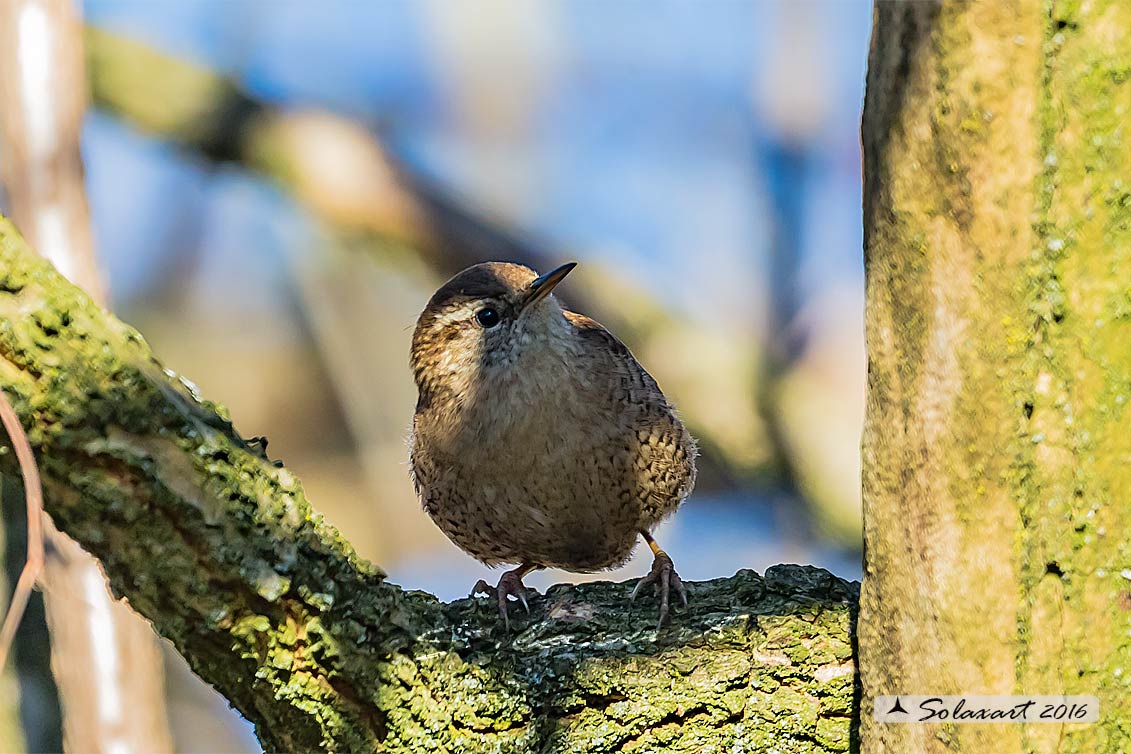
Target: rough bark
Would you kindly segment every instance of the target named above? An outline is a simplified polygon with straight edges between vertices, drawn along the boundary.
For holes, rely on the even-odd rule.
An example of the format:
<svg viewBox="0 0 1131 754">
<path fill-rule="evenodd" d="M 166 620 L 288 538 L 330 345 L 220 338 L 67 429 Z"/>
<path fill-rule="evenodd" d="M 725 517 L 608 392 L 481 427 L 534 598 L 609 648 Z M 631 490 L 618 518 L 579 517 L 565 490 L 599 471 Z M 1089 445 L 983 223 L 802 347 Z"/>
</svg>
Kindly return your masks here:
<svg viewBox="0 0 1131 754">
<path fill-rule="evenodd" d="M 876 9 L 864 118 L 866 310 L 869 375 L 864 465 L 866 567 L 861 606 L 862 744 L 869 752 L 1115 752 L 1131 750 L 1131 509 L 1122 496 L 1131 481 L 1127 405 L 1131 389 L 1131 192 L 1126 184 L 1131 145 L 1124 132 L 1131 101 L 1131 7 L 1124 2 L 878 3 Z M 872 698 L 880 693 L 1098 694 L 1102 720 L 1096 725 L 878 725 L 872 722 Z"/>
<path fill-rule="evenodd" d="M 98 308 L 26 248 L 8 222 L 0 222 L 0 381 L 19 411 L 39 457 L 49 511 L 59 525 L 100 557 L 114 589 L 168 637 L 196 670 L 253 722 L 267 750 L 608 751 L 775 749 L 782 752 L 831 752 L 849 749 L 855 683 L 850 634 L 857 588 L 818 569 L 790 565 L 689 586 L 693 611 L 677 614 L 672 627 L 656 632 L 651 599 L 627 605 L 628 585 L 606 583 L 556 587 L 533 604 L 534 618 L 519 617 L 516 635 L 501 635 L 491 600 L 442 602 L 390 584 L 312 511 L 299 482 L 286 468 L 278 468 L 240 438 L 219 407 L 197 398 L 191 385 L 161 367 L 138 334 Z"/>
<path fill-rule="evenodd" d="M 95 255 L 83 179 L 80 134 L 87 103 L 81 21 L 71 0 L 11 0 L 0 4 L 0 173 L 14 217 L 40 252 L 70 279 L 100 301 L 105 301 L 105 285 Z M 43 590 L 51 636 L 52 670 L 64 710 L 64 740 L 68 751 L 98 752 L 121 751 L 171 752 L 172 748 L 164 702 L 164 673 L 156 639 L 146 623 L 111 598 L 97 562 L 47 521 L 48 556 L 39 583 Z"/>
</svg>

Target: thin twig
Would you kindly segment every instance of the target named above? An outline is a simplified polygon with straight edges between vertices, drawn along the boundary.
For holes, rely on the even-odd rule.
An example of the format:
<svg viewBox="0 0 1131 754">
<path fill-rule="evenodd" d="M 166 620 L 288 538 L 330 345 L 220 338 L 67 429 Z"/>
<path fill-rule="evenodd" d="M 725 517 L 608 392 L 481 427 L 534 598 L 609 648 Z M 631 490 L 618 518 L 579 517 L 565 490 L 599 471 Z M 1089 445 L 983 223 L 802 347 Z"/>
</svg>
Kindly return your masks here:
<svg viewBox="0 0 1131 754">
<path fill-rule="evenodd" d="M 25 563 L 16 586 L 7 614 L 0 629 L 0 671 L 4 668 L 20 622 L 32 590 L 43 568 L 44 562 L 44 545 L 42 519 L 43 513 L 43 499 L 40 478 L 30 443 L 14 409 L 4 392 L 0 389 L 0 419 L 15 451 L 22 475 L 25 494 L 27 517 L 27 551 Z"/>
</svg>

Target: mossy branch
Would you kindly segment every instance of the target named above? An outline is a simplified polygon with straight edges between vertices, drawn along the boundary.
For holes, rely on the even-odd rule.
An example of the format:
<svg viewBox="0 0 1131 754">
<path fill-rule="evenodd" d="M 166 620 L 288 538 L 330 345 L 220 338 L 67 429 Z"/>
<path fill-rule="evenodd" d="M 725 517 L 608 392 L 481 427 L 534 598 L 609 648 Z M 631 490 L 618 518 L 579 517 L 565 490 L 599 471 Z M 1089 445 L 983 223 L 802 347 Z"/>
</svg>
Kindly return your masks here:
<svg viewBox="0 0 1131 754">
<path fill-rule="evenodd" d="M 513 636 L 500 633 L 490 601 L 461 600 L 450 604 L 390 584 L 313 512 L 294 474 L 273 464 L 234 430 L 222 408 L 199 399 L 191 385 L 162 367 L 137 333 L 97 307 L 28 249 L 9 223 L 0 219 L 0 382 L 16 407 L 41 463 L 47 507 L 59 526 L 101 558 L 112 585 L 252 722 L 267 750 L 398 751 L 704 751 L 776 749 L 781 752 L 831 752 L 849 749 L 855 681 L 850 634 L 858 588 L 816 568 L 784 566 L 688 586 L 693 606 L 660 632 L 653 628 L 655 604 L 628 605 L 628 585 L 607 583 L 555 587 L 518 621 Z M 14 467 L 7 445 L 0 466 Z"/>
</svg>

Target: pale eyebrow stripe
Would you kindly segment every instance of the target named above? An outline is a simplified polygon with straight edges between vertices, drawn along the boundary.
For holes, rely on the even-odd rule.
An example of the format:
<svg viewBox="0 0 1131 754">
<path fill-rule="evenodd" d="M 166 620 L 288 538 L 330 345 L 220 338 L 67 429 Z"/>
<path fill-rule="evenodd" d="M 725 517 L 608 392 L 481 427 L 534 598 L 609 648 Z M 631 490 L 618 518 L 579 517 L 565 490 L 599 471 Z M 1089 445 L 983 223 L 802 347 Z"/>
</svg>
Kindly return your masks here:
<svg viewBox="0 0 1131 754">
<path fill-rule="evenodd" d="M 481 307 L 483 303 L 478 300 L 470 301 L 456 309 L 447 312 L 434 320 L 435 325 L 439 327 L 457 323 L 471 318 Z"/>
</svg>

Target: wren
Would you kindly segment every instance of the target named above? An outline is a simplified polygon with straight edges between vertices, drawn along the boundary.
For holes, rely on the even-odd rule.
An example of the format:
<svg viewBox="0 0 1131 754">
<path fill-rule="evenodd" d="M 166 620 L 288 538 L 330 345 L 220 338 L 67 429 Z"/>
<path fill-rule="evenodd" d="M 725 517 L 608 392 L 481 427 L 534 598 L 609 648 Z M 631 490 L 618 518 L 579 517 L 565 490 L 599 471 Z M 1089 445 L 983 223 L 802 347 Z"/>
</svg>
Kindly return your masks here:
<svg viewBox="0 0 1131 754">
<path fill-rule="evenodd" d="M 480 581 L 473 592 L 495 592 L 500 614 L 508 629 L 507 602 L 511 595 L 527 606 L 522 578 L 535 569 L 552 567 L 574 572 L 591 572 L 618 567 L 629 559 L 640 536 L 655 554 L 651 572 L 636 585 L 631 600 L 646 586 L 655 586 L 660 597 L 659 625 L 667 622 L 671 590 L 687 605 L 686 591 L 671 560 L 649 533 L 689 495 L 696 477 L 696 445 L 657 384 L 621 342 L 595 320 L 563 308 L 551 293 L 576 265 L 567 263 L 542 276 L 519 264 L 488 262 L 464 269 L 437 290 L 418 319 L 412 341 L 411 364 L 419 394 L 409 449 L 412 479 L 425 511 L 456 545 L 487 565 L 518 564 L 503 574 L 495 589 Z"/>
</svg>

